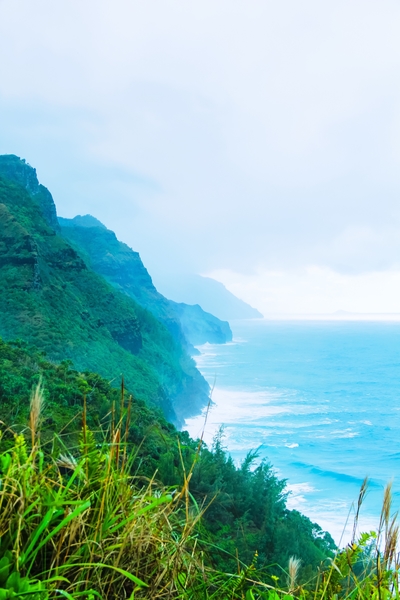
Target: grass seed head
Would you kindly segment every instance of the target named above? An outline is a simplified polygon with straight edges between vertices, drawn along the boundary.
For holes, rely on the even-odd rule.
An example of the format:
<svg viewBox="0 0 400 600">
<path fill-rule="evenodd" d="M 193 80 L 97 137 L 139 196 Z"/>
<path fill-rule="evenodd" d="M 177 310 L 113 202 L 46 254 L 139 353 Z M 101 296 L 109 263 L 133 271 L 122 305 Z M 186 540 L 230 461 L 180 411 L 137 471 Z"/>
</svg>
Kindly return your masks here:
<svg viewBox="0 0 400 600">
<path fill-rule="evenodd" d="M 301 560 L 293 556 L 289 558 L 288 567 L 288 583 L 289 591 L 293 591 L 295 589 L 301 562 Z"/>
<path fill-rule="evenodd" d="M 32 445 L 32 449 L 34 448 L 38 434 L 39 430 L 40 422 L 44 407 L 44 394 L 42 384 L 42 379 L 40 378 L 38 383 L 32 392 L 31 396 L 30 405 L 30 416 L 29 421 L 31 432 Z"/>
</svg>

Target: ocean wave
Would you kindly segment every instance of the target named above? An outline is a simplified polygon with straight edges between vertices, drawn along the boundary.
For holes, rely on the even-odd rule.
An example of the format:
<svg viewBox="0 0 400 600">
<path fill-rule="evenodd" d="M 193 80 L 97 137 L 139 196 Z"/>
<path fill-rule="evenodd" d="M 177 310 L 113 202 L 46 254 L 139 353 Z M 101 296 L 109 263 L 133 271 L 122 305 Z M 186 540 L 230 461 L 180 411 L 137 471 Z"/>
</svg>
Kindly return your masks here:
<svg viewBox="0 0 400 600">
<path fill-rule="evenodd" d="M 325 470 L 310 464 L 296 461 L 291 463 L 291 465 L 297 468 L 306 469 L 311 473 L 318 476 L 326 478 L 332 478 L 338 481 L 345 483 L 351 483 L 355 484 L 360 487 L 364 480 L 364 478 L 356 477 L 352 475 L 331 470 Z M 372 479 L 369 479 L 369 487 L 379 488 L 383 488 L 383 485 Z"/>
<path fill-rule="evenodd" d="M 346 428 L 348 429 L 331 431 L 330 435 L 335 437 L 337 439 L 343 439 L 352 438 L 356 437 L 360 435 L 359 432 L 354 432 L 351 428 Z"/>
<path fill-rule="evenodd" d="M 398 471 L 400 456 L 398 433 L 400 429 L 400 384 L 396 354 L 400 329 L 376 324 L 364 325 L 311 324 L 302 322 L 282 324 L 266 323 L 261 326 L 255 323 L 233 325 L 234 335 L 232 346 L 205 345 L 200 351 L 206 353 L 198 357 L 200 370 L 212 386 L 216 375 L 217 384 L 213 397 L 214 404 L 208 418 L 206 437 L 207 444 L 223 422 L 226 426 L 224 443 L 236 462 L 241 462 L 248 450 L 259 448 L 260 455 L 270 460 L 281 477 L 295 484 L 307 481 L 318 490 L 312 491 L 299 488 L 290 497 L 291 508 L 297 503 L 301 511 L 330 531 L 338 542 L 352 504 L 357 498 L 363 475 L 368 470 L 372 478 L 371 487 L 362 510 L 380 516 L 382 488 Z M 204 429 L 204 414 L 187 427 L 194 437 Z M 399 509 L 400 479 L 395 479 L 393 491 L 395 509 Z M 376 347 L 380 348 L 379 361 L 376 353 Z"/>
<path fill-rule="evenodd" d="M 292 494 L 308 493 L 318 491 L 315 487 L 308 482 L 301 482 L 299 483 L 287 484 L 286 489 Z"/>
</svg>

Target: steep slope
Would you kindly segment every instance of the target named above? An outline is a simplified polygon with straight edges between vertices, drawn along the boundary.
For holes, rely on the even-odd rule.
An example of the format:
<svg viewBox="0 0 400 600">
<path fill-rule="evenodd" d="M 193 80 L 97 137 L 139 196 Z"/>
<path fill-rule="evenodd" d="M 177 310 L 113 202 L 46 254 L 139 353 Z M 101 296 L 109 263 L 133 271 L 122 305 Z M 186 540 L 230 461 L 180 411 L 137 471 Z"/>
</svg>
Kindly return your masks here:
<svg viewBox="0 0 400 600">
<path fill-rule="evenodd" d="M 170 276 L 160 273 L 154 277 L 157 287 L 162 293 L 176 301 L 192 304 L 200 304 L 203 309 L 211 313 L 220 319 L 230 321 L 236 319 L 252 319 L 263 318 L 263 315 L 256 309 L 234 295 L 220 282 L 208 277 L 192 274 Z"/>
<path fill-rule="evenodd" d="M 232 339 L 232 333 L 228 323 L 217 318 L 206 312 L 198 305 L 192 306 L 181 303 L 177 303 L 167 299 L 157 291 L 147 270 L 142 262 L 139 254 L 117 239 L 114 233 L 106 228 L 102 223 L 90 215 L 85 215 L 69 219 L 59 218 L 62 233 L 76 248 L 90 267 L 115 287 L 125 293 L 154 314 L 159 321 L 163 323 L 180 343 L 187 341 L 190 345 L 197 345 L 205 343 L 224 343 Z"/>
<path fill-rule="evenodd" d="M 130 405 L 121 430 L 127 433 L 123 444 L 132 462 L 130 472 L 135 474 L 134 482 L 148 490 L 146 481 L 154 476 L 165 485 L 180 489 L 183 483 L 183 464 L 187 473 L 194 467 L 190 481 L 190 491 L 198 506 L 207 509 L 201 517 L 194 539 L 210 565 L 230 573 L 235 572 L 237 558 L 251 565 L 257 552 L 259 574 L 268 566 L 268 573 L 280 575 L 293 554 L 302 558 L 302 576 L 306 582 L 325 558 L 335 551 L 334 540 L 317 525 L 296 511 L 286 508 L 285 481 L 278 479 L 271 465 L 263 461 L 254 463 L 258 454 L 252 450 L 240 466 L 236 467 L 232 459 L 223 449 L 221 435 L 216 439 L 212 450 L 190 438 L 185 431 L 179 432 L 158 413 L 136 398 L 129 402 L 129 390 L 125 389 L 125 406 Z M 61 467 L 65 469 L 72 458 L 80 460 L 77 439 L 81 429 L 84 397 L 87 405 L 86 422 L 94 434 L 102 451 L 106 450 L 98 424 L 103 423 L 103 430 L 112 424 L 111 410 L 114 403 L 118 415 L 121 403 L 121 391 L 114 388 L 96 373 L 78 372 L 66 361 L 56 365 L 36 349 L 23 343 L 5 343 L 0 339 L 0 424 L 2 431 L 0 442 L 0 454 L 15 444 L 14 432 L 24 431 L 29 440 L 29 400 L 33 386 L 42 378 L 46 407 L 40 423 L 40 437 L 47 472 L 59 452 L 65 455 Z M 22 468 L 23 453 L 19 444 L 18 472 L 29 484 L 29 473 L 35 473 L 33 486 L 37 486 L 39 471 L 31 468 L 36 462 L 32 455 Z M 29 513 L 40 520 L 51 504 L 52 498 L 46 493 L 44 504 L 36 504 L 36 510 Z M 2 499 L 8 488 L 11 507 L 15 507 L 15 472 L 11 471 L 14 485 L 2 486 Z M 71 505 L 60 506 L 63 494 L 56 498 L 58 508 L 69 510 Z M 198 510 L 191 504 L 191 512 L 197 521 Z M 93 498 L 94 488 L 90 484 L 87 497 Z M 9 543 L 9 536 L 3 536 L 1 549 L 4 555 L 3 542 Z M 31 519 L 22 519 L 21 523 L 14 521 L 18 528 Z M 8 475 L 3 461 L 2 480 Z M 60 484 L 63 480 L 58 471 L 55 478 Z M 117 511 L 121 518 L 125 520 L 125 511 Z M 28 486 L 29 499 L 33 490 Z M 177 522 L 171 522 L 173 531 Z M 166 540 L 159 538 L 160 546 Z M 151 522 L 155 517 L 149 512 Z M 205 576 L 202 568 L 199 575 Z M 102 465 L 106 454 L 102 454 Z"/>
<path fill-rule="evenodd" d="M 146 310 L 126 295 L 116 290 L 88 267 L 76 251 L 58 232 L 55 207 L 49 192 L 38 183 L 35 170 L 15 155 L 0 156 L 0 297 L 0 336 L 7 340 L 21 338 L 45 351 L 53 360 L 72 359 L 79 370 L 96 370 L 102 375 L 117 382 L 123 374 L 129 387 L 137 396 L 162 409 L 167 418 L 179 423 L 184 416 L 195 413 L 207 402 L 208 386 L 181 345 L 175 341 L 169 331 Z"/>
<path fill-rule="evenodd" d="M 232 334 L 228 321 L 222 321 L 213 315 L 204 311 L 200 305 L 190 305 L 183 303 L 179 303 L 169 300 L 170 305 L 173 309 L 175 314 L 179 319 L 183 332 L 187 339 L 194 345 L 199 345 L 207 343 L 225 343 L 232 340 Z"/>
</svg>

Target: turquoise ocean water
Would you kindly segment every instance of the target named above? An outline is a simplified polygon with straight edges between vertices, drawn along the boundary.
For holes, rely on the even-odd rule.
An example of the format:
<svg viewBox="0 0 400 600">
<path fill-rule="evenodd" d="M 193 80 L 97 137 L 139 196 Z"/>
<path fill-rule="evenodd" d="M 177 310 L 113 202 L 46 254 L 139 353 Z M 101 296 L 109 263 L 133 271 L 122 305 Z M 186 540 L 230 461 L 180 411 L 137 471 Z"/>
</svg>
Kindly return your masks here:
<svg viewBox="0 0 400 600">
<path fill-rule="evenodd" d="M 225 426 L 225 445 L 238 463 L 250 449 L 258 448 L 260 457 L 267 457 L 280 476 L 288 479 L 289 507 L 298 509 L 332 533 L 336 541 L 348 541 L 351 526 L 344 528 L 363 479 L 367 474 L 370 478 L 370 486 L 360 522 L 364 531 L 377 526 L 384 484 L 393 478 L 394 508 L 400 509 L 400 322 L 358 321 L 255 321 L 232 322 L 234 341 L 226 345 L 207 345 L 200 347 L 201 356 L 197 357 L 198 367 L 214 388 L 212 405 L 205 428 L 205 440 L 208 444 L 221 424 Z M 204 426 L 204 415 L 187 420 L 186 427 L 192 436 L 199 437 Z"/>
</svg>

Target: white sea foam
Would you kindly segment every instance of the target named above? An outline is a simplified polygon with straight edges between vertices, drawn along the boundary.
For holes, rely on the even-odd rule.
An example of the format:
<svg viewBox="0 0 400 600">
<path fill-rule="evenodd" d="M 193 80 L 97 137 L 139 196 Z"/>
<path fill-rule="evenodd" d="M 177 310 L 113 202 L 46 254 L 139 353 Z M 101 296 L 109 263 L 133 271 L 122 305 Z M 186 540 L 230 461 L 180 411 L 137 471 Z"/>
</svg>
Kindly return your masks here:
<svg viewBox="0 0 400 600">
<path fill-rule="evenodd" d="M 307 505 L 307 515 L 311 521 L 316 522 L 324 530 L 329 531 L 336 544 L 342 547 L 350 542 L 353 534 L 354 520 L 354 509 L 343 502 L 335 502 L 325 505 L 321 502 L 314 506 Z M 356 537 L 362 532 L 376 530 L 378 523 L 378 519 L 370 515 L 361 514 L 359 518 L 358 525 L 356 532 Z M 299 511 L 304 512 L 304 506 L 301 506 Z"/>
<path fill-rule="evenodd" d="M 355 432 L 350 428 L 346 428 L 348 429 L 340 430 L 336 430 L 331 432 L 331 436 L 337 438 L 337 439 L 344 438 L 342 439 L 349 438 L 353 438 L 359 436 L 359 432 Z"/>
<path fill-rule="evenodd" d="M 212 399 L 214 404 L 210 407 L 206 422 L 207 409 L 202 410 L 201 415 L 186 420 L 184 427 L 192 437 L 198 438 L 204 430 L 204 441 L 209 444 L 220 427 L 224 425 L 228 432 L 230 423 L 235 426 L 253 425 L 261 422 L 270 417 L 291 412 L 289 407 L 271 403 L 278 399 L 281 395 L 271 392 L 245 392 L 234 390 L 226 390 L 214 388 Z M 253 430 L 252 435 L 253 440 L 251 448 L 258 445 L 257 438 Z M 268 435 L 264 430 L 262 436 Z"/>
<path fill-rule="evenodd" d="M 233 344 L 226 346 L 206 345 L 201 348 L 202 355 L 195 358 L 199 367 L 212 386 L 215 375 L 217 385 L 213 395 L 213 403 L 205 429 L 205 441 L 209 444 L 221 424 L 225 425 L 224 444 L 238 465 L 249 450 L 259 448 L 260 460 L 265 456 L 279 476 L 290 483 L 289 508 L 298 507 L 301 512 L 330 532 L 336 541 L 340 540 L 352 502 L 357 500 L 360 482 L 368 470 L 373 483 L 363 506 L 360 530 L 373 529 L 379 516 L 383 486 L 397 473 L 399 452 L 398 435 L 400 428 L 400 388 L 396 354 L 399 326 L 376 324 L 262 323 L 237 323 Z M 204 429 L 205 413 L 200 417 L 189 419 L 185 425 L 193 437 L 199 437 Z M 394 510 L 400 509 L 400 486 L 395 481 Z M 352 530 L 353 515 L 351 513 L 342 543 L 349 541 Z M 376 347 L 380 348 L 378 364 L 375 352 Z"/>
<path fill-rule="evenodd" d="M 305 483 L 302 483 L 288 484 L 286 489 L 294 495 L 302 493 L 307 493 L 316 491 L 316 488 L 312 486 L 309 482 L 303 482 Z"/>
<path fill-rule="evenodd" d="M 344 545 L 350 542 L 353 534 L 355 511 L 354 505 L 344 500 L 325 500 L 317 499 L 314 495 L 320 491 L 307 482 L 295 484 L 288 484 L 287 489 L 290 493 L 287 503 L 288 509 L 295 509 L 307 514 L 311 521 L 316 522 L 324 530 L 329 531 L 336 543 L 342 547 Z M 358 526 L 356 534 L 365 531 L 370 531 L 376 529 L 378 523 L 377 518 L 367 514 L 361 514 L 359 518 Z"/>
<path fill-rule="evenodd" d="M 287 502 L 287 506 L 290 510 L 295 509 L 301 509 L 304 504 L 308 502 L 308 500 L 305 495 L 305 494 L 317 491 L 309 482 L 300 483 L 288 484 L 286 488 L 289 494 Z"/>
</svg>

